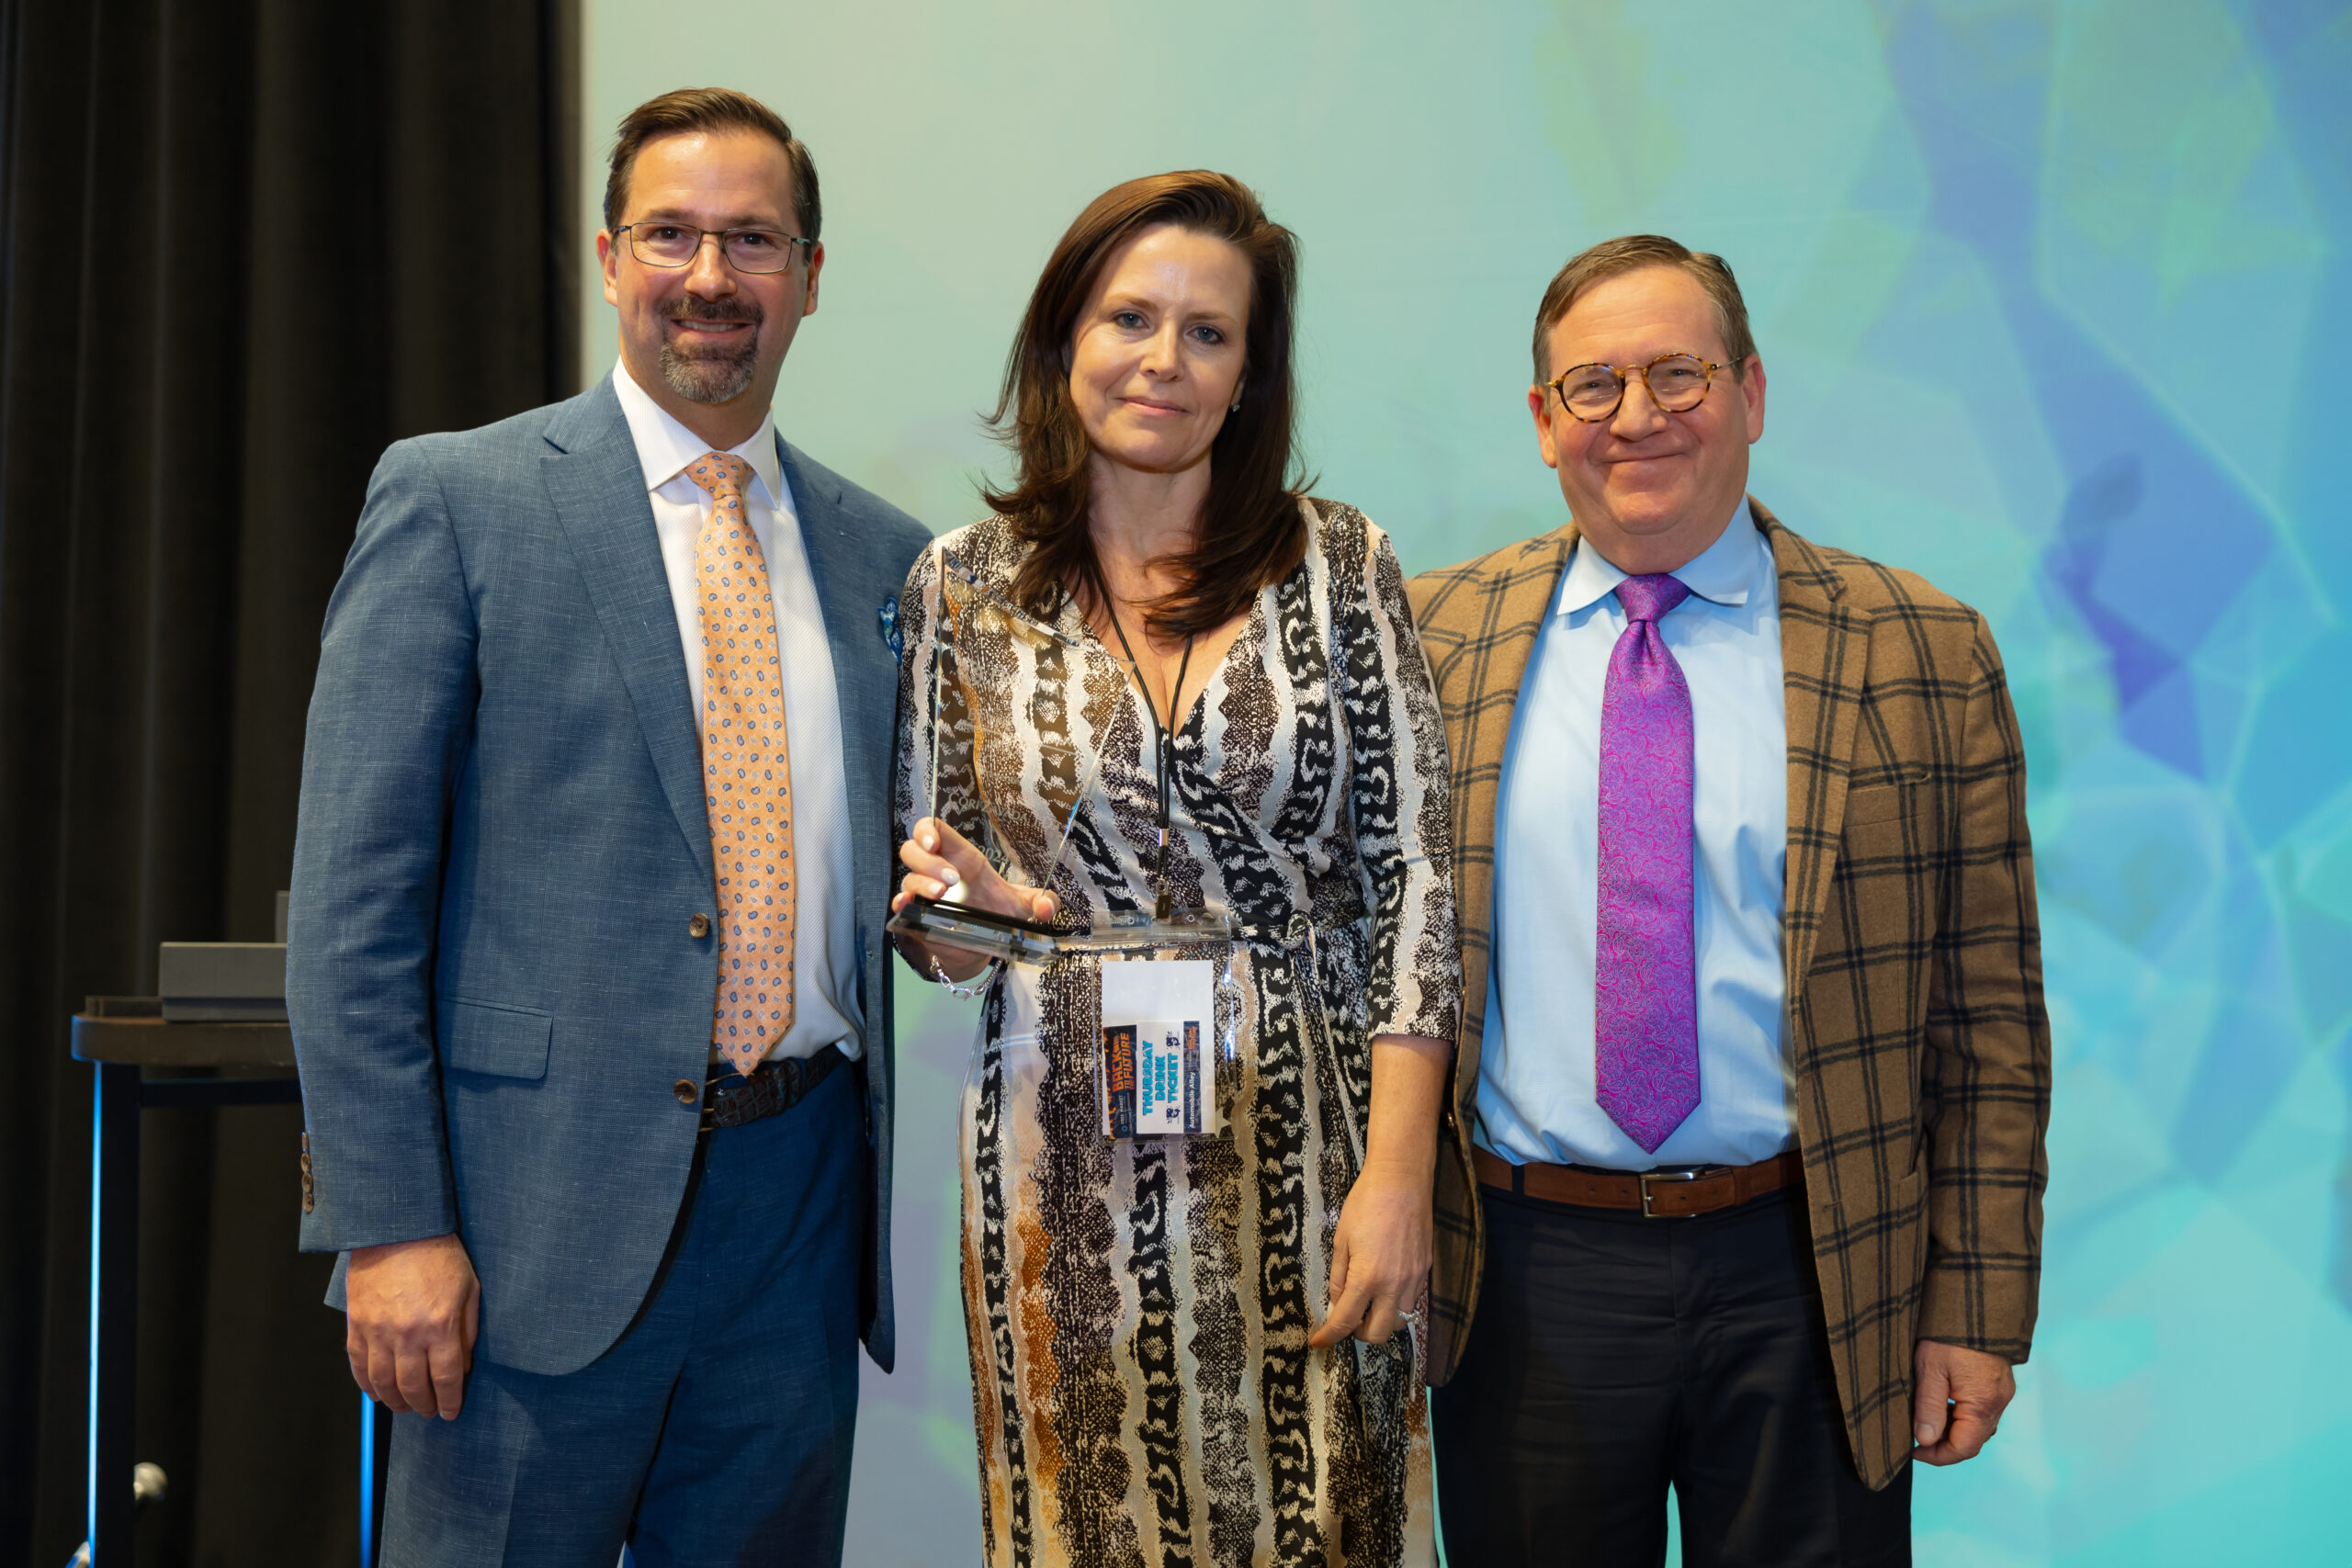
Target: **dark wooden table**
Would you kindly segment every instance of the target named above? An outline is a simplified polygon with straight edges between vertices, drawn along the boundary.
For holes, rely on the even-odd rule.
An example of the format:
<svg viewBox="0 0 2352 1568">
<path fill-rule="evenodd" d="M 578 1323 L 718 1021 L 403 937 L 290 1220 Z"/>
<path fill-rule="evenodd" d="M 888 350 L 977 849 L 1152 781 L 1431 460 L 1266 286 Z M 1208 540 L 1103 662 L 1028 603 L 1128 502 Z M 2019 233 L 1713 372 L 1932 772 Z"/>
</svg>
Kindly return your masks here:
<svg viewBox="0 0 2352 1568">
<path fill-rule="evenodd" d="M 90 1436 L 88 1469 L 88 1549 L 93 1568 L 120 1568 L 132 1561 L 134 1438 L 137 1362 L 139 1187 L 141 1116 L 146 1109 L 297 1103 L 300 1096 L 290 1030 L 285 1022 L 164 1022 L 158 998 L 96 998 L 72 1021 L 72 1056 L 95 1067 L 91 1209 Z M 362 1395 L 361 1565 L 368 1568 L 375 1560 L 390 1422 Z"/>
</svg>

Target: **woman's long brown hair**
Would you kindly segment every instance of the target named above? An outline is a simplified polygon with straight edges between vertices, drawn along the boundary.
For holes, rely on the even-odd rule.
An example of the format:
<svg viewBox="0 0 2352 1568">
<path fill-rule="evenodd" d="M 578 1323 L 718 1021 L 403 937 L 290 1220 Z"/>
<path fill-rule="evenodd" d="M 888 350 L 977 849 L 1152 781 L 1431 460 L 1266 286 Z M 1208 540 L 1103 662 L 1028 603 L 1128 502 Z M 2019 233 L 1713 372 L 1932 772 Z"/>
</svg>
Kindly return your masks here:
<svg viewBox="0 0 2352 1568">
<path fill-rule="evenodd" d="M 1231 175 L 1187 170 L 1124 182 L 1093 200 L 1067 231 L 1046 265 L 1012 346 L 991 428 L 1017 455 L 1017 475 L 1012 486 L 983 489 L 984 502 L 1012 521 L 1016 536 L 1033 547 L 1014 579 L 1013 597 L 1031 613 L 1050 617 L 1079 587 L 1101 607 L 1112 603 L 1089 527 L 1089 442 L 1069 395 L 1069 378 L 1076 321 L 1113 254 L 1142 230 L 1165 223 L 1227 241 L 1242 253 L 1251 271 L 1241 407 L 1228 413 L 1210 450 L 1211 476 L 1193 549 L 1169 561 L 1180 586 L 1148 606 L 1147 622 L 1163 637 L 1205 633 L 1244 612 L 1259 591 L 1286 575 L 1303 557 L 1306 540 L 1296 499 L 1307 483 L 1295 473 L 1293 356 L 1297 258 L 1295 236 L 1267 218 L 1256 195 Z"/>
</svg>

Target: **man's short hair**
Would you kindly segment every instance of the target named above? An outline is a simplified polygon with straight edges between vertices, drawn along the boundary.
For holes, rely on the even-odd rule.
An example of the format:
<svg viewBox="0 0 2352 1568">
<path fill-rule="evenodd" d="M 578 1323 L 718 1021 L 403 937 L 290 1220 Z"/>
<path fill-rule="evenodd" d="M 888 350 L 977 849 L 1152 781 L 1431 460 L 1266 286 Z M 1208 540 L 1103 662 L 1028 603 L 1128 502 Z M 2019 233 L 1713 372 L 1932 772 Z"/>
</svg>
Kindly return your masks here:
<svg viewBox="0 0 2352 1568">
<path fill-rule="evenodd" d="M 748 130 L 770 136 L 785 149 L 790 171 L 795 214 L 802 239 L 819 239 L 821 216 L 818 175 L 810 153 L 782 118 L 753 96 L 726 88 L 683 88 L 661 95 L 634 108 L 620 123 L 608 160 L 609 171 L 604 203 L 604 223 L 608 231 L 620 226 L 634 161 L 645 144 L 659 138 L 684 133 Z"/>
<path fill-rule="evenodd" d="M 1694 252 L 1668 237 L 1639 233 L 1603 241 L 1573 256 L 1552 278 L 1538 310 L 1532 340 L 1534 379 L 1538 384 L 1549 379 L 1549 334 L 1584 290 L 1604 280 L 1649 266 L 1677 265 L 1695 278 L 1709 296 L 1730 365 L 1742 375 L 1747 360 L 1757 353 L 1744 301 L 1730 265 L 1718 254 Z"/>
</svg>

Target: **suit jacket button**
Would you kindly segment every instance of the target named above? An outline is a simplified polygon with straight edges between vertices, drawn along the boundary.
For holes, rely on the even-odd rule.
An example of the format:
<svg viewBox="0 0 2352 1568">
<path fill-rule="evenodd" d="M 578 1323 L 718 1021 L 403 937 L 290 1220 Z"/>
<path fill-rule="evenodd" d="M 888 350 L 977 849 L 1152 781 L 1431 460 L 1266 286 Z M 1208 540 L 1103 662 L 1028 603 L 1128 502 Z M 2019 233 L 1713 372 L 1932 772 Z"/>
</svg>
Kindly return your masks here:
<svg viewBox="0 0 2352 1568">
<path fill-rule="evenodd" d="M 673 1084 L 673 1095 L 682 1105 L 693 1106 L 698 1104 L 702 1094 L 701 1086 L 690 1079 L 681 1078 Z"/>
<path fill-rule="evenodd" d="M 709 917 L 704 913 L 697 912 L 690 917 L 687 927 L 690 937 L 695 940 L 701 940 L 707 937 L 711 929 L 711 922 Z"/>
</svg>

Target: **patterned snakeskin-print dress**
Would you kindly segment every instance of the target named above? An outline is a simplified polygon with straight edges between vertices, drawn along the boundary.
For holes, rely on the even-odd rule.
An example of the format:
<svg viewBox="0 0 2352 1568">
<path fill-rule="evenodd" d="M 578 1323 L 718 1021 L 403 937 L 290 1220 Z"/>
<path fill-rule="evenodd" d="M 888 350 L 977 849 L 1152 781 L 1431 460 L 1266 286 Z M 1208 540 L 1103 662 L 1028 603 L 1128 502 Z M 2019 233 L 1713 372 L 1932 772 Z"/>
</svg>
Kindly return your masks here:
<svg viewBox="0 0 2352 1568">
<path fill-rule="evenodd" d="M 1098 957 L 1012 967 L 990 986 L 963 1103 L 963 1276 L 988 1563 L 1120 1568 L 1263 1564 L 1375 1568 L 1433 1562 L 1430 1472 L 1418 1336 L 1315 1350 L 1306 1340 L 1325 1303 L 1331 1237 L 1360 1159 L 1374 1034 L 1453 1037 L 1460 1000 L 1442 717 L 1387 537 L 1354 509 L 1313 502 L 1304 562 L 1258 598 L 1247 626 L 1214 673 L 1193 671 L 1177 739 L 1169 869 L 1177 901 L 1231 911 L 1239 1040 L 1227 1137 L 1110 1144 L 1100 1137 L 1092 1054 Z M 1067 926 L 1098 927 L 1149 903 L 1158 802 L 1151 722 L 1124 665 L 1066 604 L 1048 635 L 999 614 L 963 614 L 949 649 L 933 637 L 943 570 L 936 548 L 913 569 L 900 604 L 907 650 L 896 806 L 902 832 L 931 811 L 935 745 L 937 812 L 993 852 L 1014 882 L 1053 886 Z M 1023 549 L 999 518 L 949 535 L 951 597 L 990 591 L 1006 603 Z"/>
</svg>

